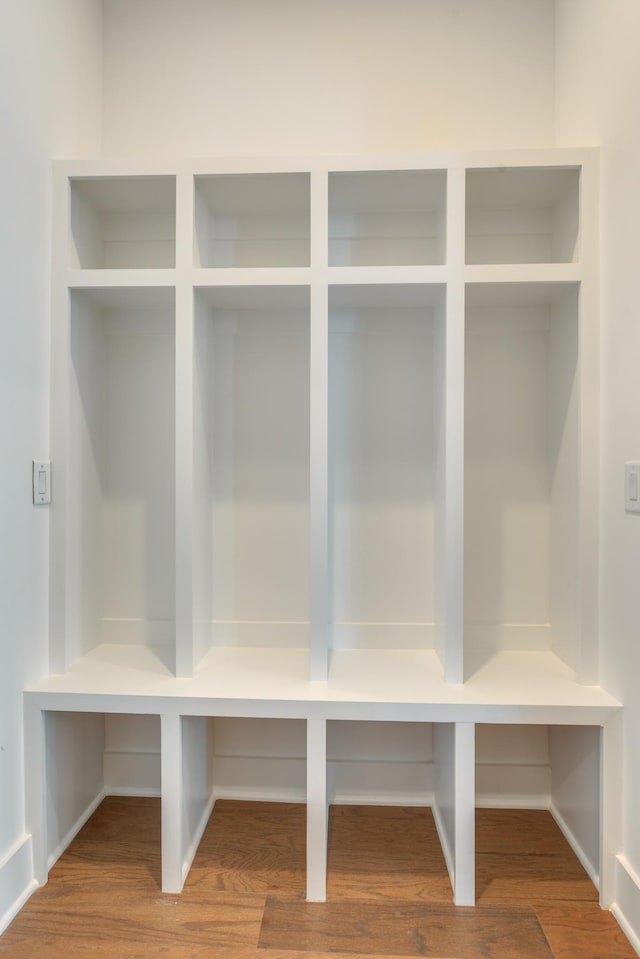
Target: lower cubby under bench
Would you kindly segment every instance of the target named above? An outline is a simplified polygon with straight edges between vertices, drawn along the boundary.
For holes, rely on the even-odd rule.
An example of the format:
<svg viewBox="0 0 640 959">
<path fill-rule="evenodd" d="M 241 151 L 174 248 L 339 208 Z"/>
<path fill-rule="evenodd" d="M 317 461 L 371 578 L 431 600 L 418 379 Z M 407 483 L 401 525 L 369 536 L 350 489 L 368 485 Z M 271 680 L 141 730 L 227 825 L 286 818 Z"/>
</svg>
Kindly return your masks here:
<svg viewBox="0 0 640 959">
<path fill-rule="evenodd" d="M 329 809 L 339 798 L 328 775 L 327 728 L 335 739 L 358 723 L 423 724 L 431 738 L 429 786 L 419 804 L 431 807 L 457 906 L 476 902 L 475 822 L 477 805 L 489 805 L 476 777 L 476 731 L 487 726 L 544 727 L 548 730 L 549 793 L 542 802 L 551 812 L 599 890 L 601 906 L 608 907 L 613 899 L 612 876 L 619 824 L 620 704 L 599 687 L 581 686 L 547 654 L 508 653 L 496 657 L 465 684 L 446 685 L 424 664 L 423 672 L 396 658 L 397 673 L 377 669 L 362 656 L 358 669 L 337 657 L 327 683 L 306 682 L 303 664 L 290 659 L 288 670 L 274 670 L 273 651 L 238 651 L 238 669 L 216 670 L 187 679 L 171 677 L 159 666 L 141 672 L 140 663 L 119 661 L 115 651 L 96 649 L 65 674 L 50 676 L 25 693 L 25 732 L 28 828 L 33 840 L 35 880 L 44 885 L 50 867 L 109 791 L 104 776 L 104 716 L 155 716 L 160 728 L 160 770 L 162 890 L 180 893 L 217 798 L 212 732 L 216 720 L 289 720 L 305 727 L 306 895 L 308 900 L 326 900 Z M 501 799 L 498 777 L 491 804 L 509 806 L 508 796 Z M 496 766 L 515 762 L 513 756 L 496 756 Z M 380 804 L 376 794 L 363 801 Z"/>
</svg>

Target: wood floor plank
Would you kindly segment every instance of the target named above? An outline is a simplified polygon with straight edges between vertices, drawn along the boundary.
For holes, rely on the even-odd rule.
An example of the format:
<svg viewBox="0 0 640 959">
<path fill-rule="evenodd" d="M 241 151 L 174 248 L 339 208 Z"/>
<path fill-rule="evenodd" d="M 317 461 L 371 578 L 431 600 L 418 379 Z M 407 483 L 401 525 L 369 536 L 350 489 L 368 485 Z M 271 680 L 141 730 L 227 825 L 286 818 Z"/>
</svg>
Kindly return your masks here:
<svg viewBox="0 0 640 959">
<path fill-rule="evenodd" d="M 546 809 L 523 809 L 477 808 L 475 813 L 476 833 L 476 853 L 498 853 L 508 855 L 546 854 L 574 856 L 551 812 Z"/>
<path fill-rule="evenodd" d="M 453 897 L 451 885 L 431 809 L 426 807 L 382 807 L 341 805 L 330 808 L 329 828 L 327 893 L 329 899 L 347 898 L 416 900 L 451 903 Z"/>
<path fill-rule="evenodd" d="M 263 949 L 294 948 L 320 953 L 375 951 L 379 954 L 415 957 L 445 957 L 469 959 L 490 959 L 507 956 L 511 959 L 554 959 L 546 939 L 533 909 L 490 907 L 462 908 L 443 904 L 358 902 L 304 903 L 268 897 L 258 945 Z"/>
<path fill-rule="evenodd" d="M 598 901 L 598 892 L 548 810 L 513 810 L 477 809 L 476 814 L 476 896 L 478 902 L 494 902 L 555 900 Z"/>
<path fill-rule="evenodd" d="M 637 959 L 637 955 L 611 913 L 601 909 L 597 903 L 556 902 L 535 903 L 534 908 L 556 959 L 583 959 L 588 956 L 592 959 Z"/>
<path fill-rule="evenodd" d="M 287 896 L 304 898 L 306 890 L 306 807 L 301 804 L 219 800 L 206 828 L 186 882 L 188 889 L 202 884 L 211 890 L 221 890 L 258 893 L 277 892 Z"/>
</svg>

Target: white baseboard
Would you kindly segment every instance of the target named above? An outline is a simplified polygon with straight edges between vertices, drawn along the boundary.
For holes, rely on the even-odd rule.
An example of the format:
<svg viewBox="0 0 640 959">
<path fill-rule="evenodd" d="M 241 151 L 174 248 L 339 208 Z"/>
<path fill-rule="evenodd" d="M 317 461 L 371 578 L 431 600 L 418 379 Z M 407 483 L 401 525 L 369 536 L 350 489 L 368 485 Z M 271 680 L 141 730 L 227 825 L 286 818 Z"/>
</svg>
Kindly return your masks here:
<svg viewBox="0 0 640 959">
<path fill-rule="evenodd" d="M 55 848 L 49 854 L 47 864 L 47 868 L 50 870 L 94 812 L 106 796 L 106 792 L 102 789 L 98 794 L 86 808 Z"/>
<path fill-rule="evenodd" d="M 30 834 L 26 834 L 12 847 L 0 861 L 0 934 L 5 930 L 38 886 L 33 876 L 33 870 L 32 839 Z"/>
<path fill-rule="evenodd" d="M 549 797 L 538 794 L 524 795 L 511 795 L 484 793 L 476 795 L 475 804 L 475 808 L 504 809 L 541 809 L 548 810 L 550 807 Z"/>
<path fill-rule="evenodd" d="M 640 877 L 631 866 L 623 855 L 617 855 L 615 869 L 615 880 L 616 900 L 612 907 L 611 911 L 636 952 L 640 955 Z"/>
<path fill-rule="evenodd" d="M 109 786 L 105 791 L 105 796 L 139 798 L 161 798 L 161 790 L 154 786 L 148 786 L 138 787 L 134 786 L 114 787 Z"/>
<path fill-rule="evenodd" d="M 600 880 L 598 871 L 587 856 L 564 818 L 552 801 L 549 807 L 551 813 L 554 819 L 591 880 L 598 890 L 600 887 Z"/>
</svg>

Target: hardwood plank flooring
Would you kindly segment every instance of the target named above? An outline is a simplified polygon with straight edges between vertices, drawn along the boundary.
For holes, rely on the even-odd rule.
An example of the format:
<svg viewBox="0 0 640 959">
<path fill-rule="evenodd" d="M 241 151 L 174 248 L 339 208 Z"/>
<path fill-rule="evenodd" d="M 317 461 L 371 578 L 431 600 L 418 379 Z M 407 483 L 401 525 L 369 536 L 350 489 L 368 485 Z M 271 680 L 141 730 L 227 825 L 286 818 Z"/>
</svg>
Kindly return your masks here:
<svg viewBox="0 0 640 959">
<path fill-rule="evenodd" d="M 218 801 L 180 897 L 160 892 L 160 806 L 158 800 L 109 798 L 105 800 L 52 870 L 48 885 L 37 891 L 0 940 L 0 959 L 214 959 L 339 959 L 426 956 L 432 959 L 611 959 L 635 959 L 635 954 L 611 915 L 599 909 L 594 890 L 548 812 L 478 810 L 477 853 L 479 904 L 474 910 L 455 908 L 430 810 L 381 807 L 332 807 L 330 822 L 328 903 L 312 904 L 304 902 L 305 808 L 299 805 Z"/>
<path fill-rule="evenodd" d="M 495 956 L 507 956 L 511 959 L 554 959 L 535 912 L 532 908 L 489 906 L 458 908 L 450 905 L 394 902 L 346 901 L 322 903 L 286 902 L 268 897 L 258 945 L 266 949 L 285 946 L 320 953 L 375 951 L 383 944 L 385 953 L 413 957 L 463 957 L 467 959 L 484 959 Z"/>
<path fill-rule="evenodd" d="M 329 899 L 341 898 L 418 900 L 453 903 L 452 891 L 431 808 L 416 808 L 343 805 L 330 807 L 329 825 L 327 894 Z"/>
<path fill-rule="evenodd" d="M 597 891 L 551 815 L 546 810 L 512 810 L 478 809 L 476 813 L 476 898 L 478 903 L 543 900 L 576 900 L 598 902 Z"/>
</svg>

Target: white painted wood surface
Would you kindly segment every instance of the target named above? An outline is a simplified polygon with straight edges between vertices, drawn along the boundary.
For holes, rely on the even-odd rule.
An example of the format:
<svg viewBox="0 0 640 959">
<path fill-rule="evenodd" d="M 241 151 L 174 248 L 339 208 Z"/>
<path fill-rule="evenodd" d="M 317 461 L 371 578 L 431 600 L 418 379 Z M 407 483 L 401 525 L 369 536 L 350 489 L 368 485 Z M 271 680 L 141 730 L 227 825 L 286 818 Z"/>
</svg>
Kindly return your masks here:
<svg viewBox="0 0 640 959">
<path fill-rule="evenodd" d="M 308 896 L 325 895 L 327 801 L 433 801 L 459 904 L 473 902 L 473 804 L 556 805 L 590 863 L 603 834 L 598 782 L 592 782 L 585 814 L 575 817 L 563 782 L 582 743 L 594 778 L 599 759 L 597 729 L 611 721 L 619 705 L 597 682 L 597 355 L 596 166 L 589 150 L 295 159 L 62 163 L 57 170 L 59 252 L 54 263 L 54 455 L 63 459 L 52 525 L 51 674 L 27 694 L 36 757 L 39 715 L 58 712 L 161 716 L 163 887 L 179 890 L 219 782 L 219 793 L 308 800 Z M 405 752 L 400 736 L 408 722 L 434 750 Z M 36 859 L 47 829 L 37 802 L 31 811 Z M 119 788 L 130 756 L 110 750 Z M 601 869 L 610 875 L 611 842 L 601 840 Z M 605 746 L 604 761 L 614 767 L 616 750 Z M 381 753 L 373 726 L 389 741 Z M 340 734 L 352 743 L 343 755 Z"/>
</svg>

